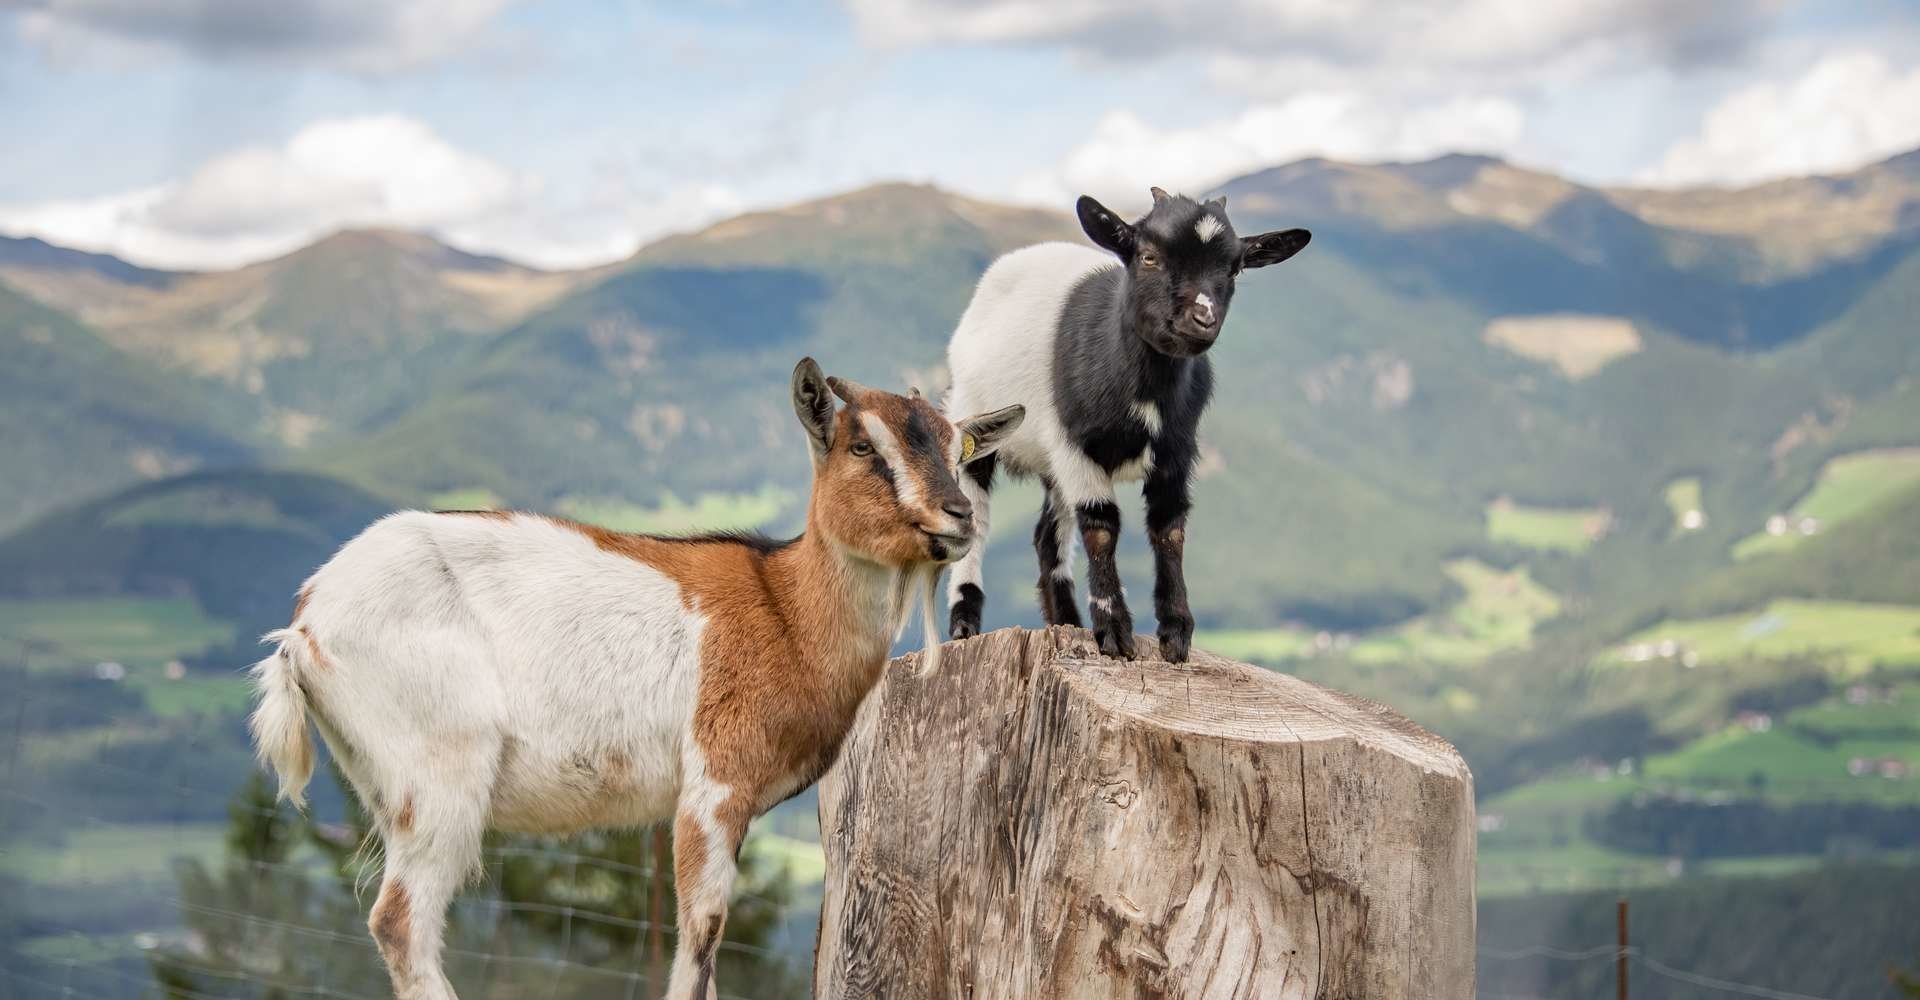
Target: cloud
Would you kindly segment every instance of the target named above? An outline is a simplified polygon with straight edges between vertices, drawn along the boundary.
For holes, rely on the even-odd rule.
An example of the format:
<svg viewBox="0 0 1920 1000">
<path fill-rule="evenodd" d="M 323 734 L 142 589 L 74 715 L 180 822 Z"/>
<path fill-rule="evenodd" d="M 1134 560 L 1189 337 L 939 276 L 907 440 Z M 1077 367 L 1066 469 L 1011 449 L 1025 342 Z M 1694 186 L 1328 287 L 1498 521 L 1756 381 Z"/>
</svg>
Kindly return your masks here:
<svg viewBox="0 0 1920 1000">
<path fill-rule="evenodd" d="M 1026 175 L 1017 182 L 1015 194 L 1023 200 L 1062 206 L 1081 193 L 1132 202 L 1152 185 L 1198 193 L 1237 174 L 1311 155 L 1352 160 L 1418 159 L 1458 150 L 1494 153 L 1509 151 L 1519 140 L 1525 117 L 1518 104 L 1500 97 L 1474 97 L 1409 108 L 1375 101 L 1353 92 L 1309 92 L 1272 104 L 1258 105 L 1228 119 L 1179 128 L 1156 128 L 1126 110 L 1107 113 L 1096 125 L 1092 134 L 1052 167 Z"/>
<path fill-rule="evenodd" d="M 1250 60 L 1297 66 L 1370 67 L 1393 71 L 1513 73 L 1530 70 L 1548 72 L 1574 55 L 1682 66 L 1719 62 L 1740 52 L 1767 27 L 1786 0 L 1590 0 L 1562 2 L 1531 0 L 1470 0 L 1444 4 L 1421 0 L 1219 0 L 1198 7 L 1165 0 L 846 0 L 857 26 L 868 41 L 881 46 L 932 44 L 1053 44 L 1120 61 L 1191 53 L 1243 62 Z"/>
<path fill-rule="evenodd" d="M 396 114 L 324 120 L 305 127 L 280 147 L 248 147 L 216 156 L 181 179 L 92 198 L 0 207 L 0 229 L 83 249 L 111 252 L 151 265 L 181 268 L 229 267 L 288 252 L 336 229 L 378 226 L 430 231 L 463 247 L 551 266 L 574 266 L 611 260 L 631 252 L 642 238 L 709 221 L 740 206 L 725 188 L 698 183 L 637 199 L 613 188 L 567 201 L 537 177 L 453 146 L 416 120 Z"/>
<path fill-rule="evenodd" d="M 1828 55 L 1791 82 L 1761 82 L 1736 90 L 1704 114 L 1699 133 L 1672 144 L 1653 166 L 1635 178 L 1644 183 L 1664 186 L 1703 183 L 1741 184 L 1787 176 L 1845 171 L 1920 145 L 1920 67 L 1898 72 L 1885 58 L 1867 51 Z"/>
<path fill-rule="evenodd" d="M 115 61 L 131 54 L 170 53 L 211 61 L 248 60 L 309 65 L 360 73 L 387 73 L 425 64 L 462 48 L 512 0 L 12 0 L 24 8 L 18 19 L 21 36 L 55 55 L 70 58 L 96 56 Z"/>
</svg>

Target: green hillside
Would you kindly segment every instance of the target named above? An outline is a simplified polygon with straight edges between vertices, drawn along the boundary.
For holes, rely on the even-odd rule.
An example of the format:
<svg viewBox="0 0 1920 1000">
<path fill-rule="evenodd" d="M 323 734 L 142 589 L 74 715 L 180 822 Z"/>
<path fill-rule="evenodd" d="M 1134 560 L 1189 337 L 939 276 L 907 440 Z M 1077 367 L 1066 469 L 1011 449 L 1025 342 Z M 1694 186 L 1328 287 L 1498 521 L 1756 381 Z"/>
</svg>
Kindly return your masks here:
<svg viewBox="0 0 1920 1000">
<path fill-rule="evenodd" d="M 246 430 L 227 430 L 203 402 L 198 385 L 191 379 L 158 373 L 116 351 L 88 329 L 64 315 L 41 306 L 0 283 L 0 428 L 0 532 L 55 503 L 199 466 L 243 463 L 253 457 Z"/>
<path fill-rule="evenodd" d="M 1920 677 L 1920 492 L 1909 455 L 1920 443 L 1920 212 L 1912 157 L 1837 178 L 1729 191 L 1597 190 L 1476 156 L 1406 164 L 1293 163 L 1224 183 L 1239 230 L 1308 225 L 1314 244 L 1286 266 L 1244 275 L 1217 348 L 1217 400 L 1205 420 L 1186 564 L 1201 645 L 1394 704 L 1458 743 L 1481 793 L 1483 895 L 1490 900 L 1584 889 L 1761 892 L 1696 876 L 1791 876 L 1844 856 L 1907 860 L 1920 848 L 1907 811 L 1920 806 L 1920 734 L 1901 721 Z M 34 736 L 33 751 L 77 774 L 98 759 L 108 706 L 154 755 L 193 718 L 225 719 L 219 758 L 242 768 L 236 678 L 210 669 L 169 681 L 166 663 L 231 669 L 256 655 L 250 637 L 283 622 L 296 582 L 351 533 L 395 505 L 529 506 L 639 530 L 799 526 L 809 464 L 785 394 L 798 355 L 875 386 L 939 388 L 944 343 L 980 272 L 999 252 L 1039 239 L 1081 238 L 1066 214 L 990 205 L 920 186 L 887 185 L 721 222 L 592 272 L 542 276 L 401 234 L 348 234 L 255 268 L 139 284 L 100 260 L 64 261 L 85 279 L 34 278 L 32 300 L 0 291 L 0 349 L 37 367 L 10 368 L 1 414 L 31 433 L 0 439 L 0 467 L 49 473 L 0 478 L 16 529 L 0 539 L 0 628 L 30 654 L 13 682 L 56 705 L 71 727 Z M 1035 622 L 1032 484 L 999 491 L 987 560 L 989 625 Z M 1150 630 L 1151 569 L 1130 495 L 1121 559 L 1141 629 Z M 202 466 L 271 462 L 299 471 L 215 469 L 134 486 L 146 448 Z M 126 684 L 95 707 L 80 684 L 108 657 L 127 669 Z M 1779 543 L 1765 525 L 1783 513 L 1817 518 L 1819 530 Z M 246 448 L 204 428 L 245 427 Z"/>
</svg>

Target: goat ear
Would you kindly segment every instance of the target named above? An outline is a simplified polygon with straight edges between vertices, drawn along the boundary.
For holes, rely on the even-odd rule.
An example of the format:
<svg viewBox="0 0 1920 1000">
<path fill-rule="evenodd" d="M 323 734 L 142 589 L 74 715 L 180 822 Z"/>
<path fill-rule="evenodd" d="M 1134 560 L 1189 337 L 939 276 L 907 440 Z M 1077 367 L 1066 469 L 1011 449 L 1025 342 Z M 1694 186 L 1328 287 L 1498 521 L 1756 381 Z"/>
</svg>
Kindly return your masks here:
<svg viewBox="0 0 1920 1000">
<path fill-rule="evenodd" d="M 1126 259 L 1131 259 L 1136 241 L 1134 227 L 1123 221 L 1091 196 L 1081 196 L 1076 203 L 1076 212 L 1084 231 L 1095 244 Z"/>
<path fill-rule="evenodd" d="M 800 361 L 793 372 L 792 385 L 793 405 L 801 423 L 808 433 L 816 462 L 823 458 L 831 447 L 833 437 L 835 410 L 830 394 L 828 381 L 813 358 L 807 357 Z"/>
<path fill-rule="evenodd" d="M 1022 424 L 1025 414 L 1025 407 L 1018 404 L 964 419 L 956 425 L 962 436 L 962 462 L 969 462 L 991 454 Z"/>
<path fill-rule="evenodd" d="M 1244 256 L 1243 266 L 1247 268 L 1263 267 L 1285 261 L 1305 247 L 1311 239 L 1309 230 L 1297 229 L 1271 232 L 1243 238 Z"/>
</svg>

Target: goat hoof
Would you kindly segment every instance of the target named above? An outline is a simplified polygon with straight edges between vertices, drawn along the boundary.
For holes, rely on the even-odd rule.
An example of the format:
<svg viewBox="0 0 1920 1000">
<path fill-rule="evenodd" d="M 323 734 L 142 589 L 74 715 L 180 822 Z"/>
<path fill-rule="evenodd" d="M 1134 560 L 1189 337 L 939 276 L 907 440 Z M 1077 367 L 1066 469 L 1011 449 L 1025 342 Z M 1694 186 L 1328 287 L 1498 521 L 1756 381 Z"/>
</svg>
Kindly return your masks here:
<svg viewBox="0 0 1920 1000">
<path fill-rule="evenodd" d="M 1104 623 L 1096 627 L 1096 635 L 1102 654 L 1112 658 L 1131 659 L 1135 657 L 1133 638 L 1130 627 L 1122 623 Z"/>
<path fill-rule="evenodd" d="M 1192 626 L 1174 627 L 1163 625 L 1158 631 L 1161 657 L 1168 662 L 1178 663 L 1186 661 L 1189 656 L 1191 645 Z"/>
<path fill-rule="evenodd" d="M 979 619 L 963 615 L 957 612 L 950 619 L 949 637 L 956 640 L 971 637 L 979 634 L 981 630 L 981 623 Z"/>
</svg>

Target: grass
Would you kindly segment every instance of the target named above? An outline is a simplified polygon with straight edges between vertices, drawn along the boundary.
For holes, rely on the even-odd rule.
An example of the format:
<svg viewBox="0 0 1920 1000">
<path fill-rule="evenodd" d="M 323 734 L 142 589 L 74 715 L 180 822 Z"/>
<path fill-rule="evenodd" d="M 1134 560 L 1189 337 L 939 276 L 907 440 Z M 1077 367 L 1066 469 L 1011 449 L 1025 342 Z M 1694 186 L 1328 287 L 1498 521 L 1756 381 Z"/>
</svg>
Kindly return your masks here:
<svg viewBox="0 0 1920 1000">
<path fill-rule="evenodd" d="M 827 867 L 820 843 L 768 832 L 764 833 L 756 832 L 751 837 L 753 848 L 784 865 L 797 884 L 804 885 L 816 884 L 824 880 Z"/>
<path fill-rule="evenodd" d="M 206 616 L 192 600 L 117 597 L 113 598 L 0 601 L 0 637 L 29 643 L 41 650 L 32 657 L 36 663 L 50 659 L 63 665 L 82 662 L 117 661 L 132 667 L 138 665 L 153 666 L 233 641 L 234 627 Z"/>
<path fill-rule="evenodd" d="M 1662 493 L 1674 523 L 1672 534 L 1676 536 L 1705 526 L 1702 481 L 1697 477 L 1689 477 L 1672 481 Z"/>
<path fill-rule="evenodd" d="M 230 676 L 209 676 L 190 674 L 178 680 L 170 680 L 157 671 L 144 668 L 130 671 L 126 682 L 144 693 L 149 711 L 158 717 L 167 718 L 198 714 L 207 715 L 241 714 L 251 704 L 252 686 L 245 677 L 237 673 Z"/>
<path fill-rule="evenodd" d="M 1899 448 L 1859 452 L 1834 458 L 1824 466 L 1814 486 L 1785 516 L 1785 530 L 1777 534 L 1762 529 L 1735 544 L 1731 554 L 1739 560 L 1792 549 L 1808 536 L 1798 528 L 1801 522 L 1810 519 L 1820 531 L 1862 515 L 1906 489 L 1920 483 L 1920 448 Z"/>
<path fill-rule="evenodd" d="M 1831 658 L 1844 674 L 1858 674 L 1878 664 L 1895 666 L 1920 665 L 1920 608 L 1841 601 L 1777 600 L 1760 610 L 1702 619 L 1663 622 L 1639 633 L 1599 658 L 1600 664 L 1617 665 L 1650 662 L 1710 663 L 1762 657 L 1822 656 Z"/>
<path fill-rule="evenodd" d="M 1504 498 L 1486 507 L 1486 533 L 1490 541 L 1514 544 L 1529 548 L 1578 554 L 1584 552 L 1607 533 L 1611 524 L 1611 514 L 1606 508 L 1554 508 L 1525 506 Z"/>
<path fill-rule="evenodd" d="M 1474 662 L 1503 651 L 1529 646 L 1537 623 L 1558 615 L 1562 605 L 1557 595 L 1535 582 L 1525 567 L 1505 571 L 1469 558 L 1447 562 L 1445 572 L 1466 591 L 1465 597 L 1441 613 L 1420 617 L 1393 628 L 1368 634 L 1351 641 L 1296 628 L 1203 631 L 1195 640 L 1205 649 L 1231 658 L 1267 663 L 1284 663 L 1336 648 L 1357 662 L 1374 663 L 1416 660 L 1451 663 Z"/>
<path fill-rule="evenodd" d="M 119 824 L 75 830 L 59 845 L 9 843 L 0 846 L 0 872 L 46 885 L 61 886 L 101 883 L 116 880 L 171 877 L 170 864 L 177 858 L 188 857 L 217 862 L 225 850 L 226 824 L 215 822 L 190 824 Z"/>
<path fill-rule="evenodd" d="M 569 517 L 615 530 L 655 534 L 673 534 L 701 531 L 749 530 L 765 526 L 779 516 L 795 499 L 790 491 L 767 485 L 755 493 L 703 493 L 690 504 L 671 494 L 665 494 L 658 506 L 645 507 L 618 500 L 570 497 L 559 501 L 558 510 Z"/>
</svg>

